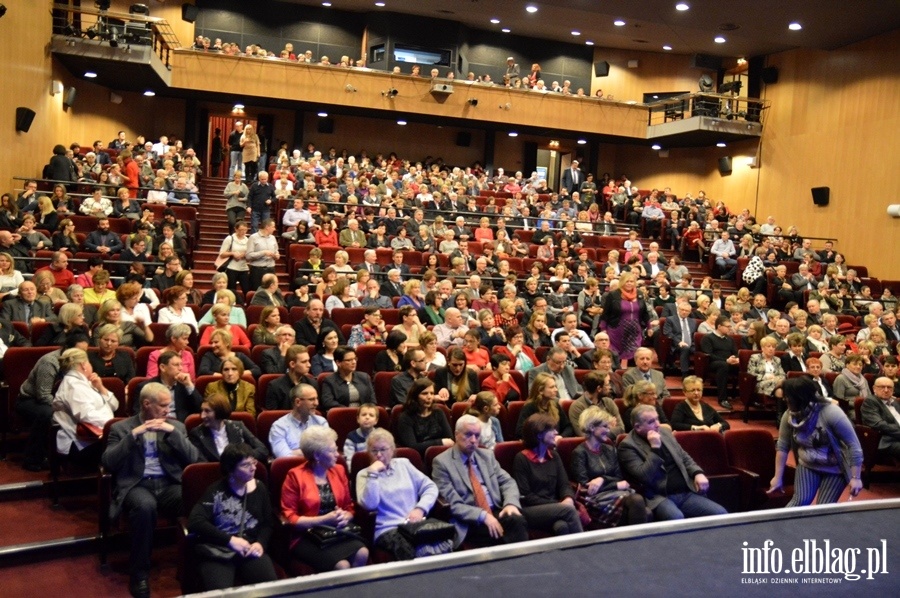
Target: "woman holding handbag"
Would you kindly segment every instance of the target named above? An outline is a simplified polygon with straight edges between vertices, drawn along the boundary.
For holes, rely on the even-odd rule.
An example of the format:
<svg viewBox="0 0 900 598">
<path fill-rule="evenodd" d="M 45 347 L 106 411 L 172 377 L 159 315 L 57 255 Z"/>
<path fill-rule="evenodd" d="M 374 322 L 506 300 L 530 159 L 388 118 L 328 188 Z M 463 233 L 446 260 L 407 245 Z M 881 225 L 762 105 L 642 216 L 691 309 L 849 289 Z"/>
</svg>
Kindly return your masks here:
<svg viewBox="0 0 900 598">
<path fill-rule="evenodd" d="M 419 543 L 410 536 L 411 525 L 426 521 L 426 516 L 437 500 L 438 490 L 435 483 L 404 458 L 393 458 L 396 447 L 392 433 L 379 428 L 372 431 L 366 442 L 368 452 L 372 459 L 371 465 L 358 473 L 356 481 L 357 496 L 360 506 L 376 513 L 374 538 L 376 546 L 388 551 L 398 560 L 409 560 L 416 557 L 449 552 L 452 548 L 456 529 L 450 524 L 443 524 L 443 532 L 446 536 L 443 540 Z"/>
<path fill-rule="evenodd" d="M 289 471 L 283 486 L 281 498 L 282 517 L 293 530 L 290 551 L 293 557 L 320 572 L 364 566 L 368 560 L 368 550 L 358 537 L 359 527 L 353 523 L 354 509 L 344 465 L 338 465 L 337 432 L 325 426 L 312 426 L 301 435 L 300 447 L 306 462 Z"/>
<path fill-rule="evenodd" d="M 190 532 L 198 536 L 199 542 L 195 547 L 195 554 L 199 561 L 198 567 L 204 591 L 234 587 L 236 576 L 242 584 L 254 584 L 277 580 L 277 576 L 271 559 L 267 552 L 267 546 L 273 530 L 275 520 L 268 490 L 263 483 L 255 479 L 257 461 L 251 448 L 243 443 L 227 445 L 220 456 L 220 467 L 224 478 L 210 486 L 191 511 L 188 526 Z"/>
<path fill-rule="evenodd" d="M 85 464 L 98 462 L 103 446 L 100 442 L 104 425 L 112 418 L 119 404 L 115 396 L 105 388 L 101 378 L 94 372 L 86 352 L 80 349 L 72 348 L 63 352 L 60 361 L 60 368 L 65 374 L 53 400 L 54 420 L 61 426 L 57 434 L 56 445 L 58 453 L 69 455 L 71 459 Z"/>
<path fill-rule="evenodd" d="M 583 411 L 579 419 L 579 426 L 585 438 L 585 442 L 576 447 L 571 456 L 571 466 L 575 480 L 578 484 L 577 500 L 585 505 L 594 525 L 604 527 L 645 523 L 648 519 L 650 512 L 643 497 L 632 489 L 621 473 L 615 446 L 609 442 L 610 429 L 617 424 L 617 419 L 599 406 L 591 406 Z"/>
<path fill-rule="evenodd" d="M 228 279 L 228 289 L 235 293 L 239 284 L 245 296 L 250 291 L 256 291 L 255 287 L 250 289 L 249 266 L 246 260 L 246 254 L 249 243 L 249 238 L 247 234 L 249 227 L 246 221 L 241 220 L 234 225 L 234 233 L 228 236 L 223 240 L 218 257 L 215 262 L 216 270 L 227 273 Z"/>
</svg>

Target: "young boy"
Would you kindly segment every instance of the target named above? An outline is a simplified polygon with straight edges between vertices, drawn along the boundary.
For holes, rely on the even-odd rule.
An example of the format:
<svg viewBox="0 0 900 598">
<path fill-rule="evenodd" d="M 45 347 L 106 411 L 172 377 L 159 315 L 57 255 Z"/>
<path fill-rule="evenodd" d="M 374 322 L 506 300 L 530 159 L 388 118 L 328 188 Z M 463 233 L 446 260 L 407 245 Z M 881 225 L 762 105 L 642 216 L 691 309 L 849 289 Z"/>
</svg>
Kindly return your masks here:
<svg viewBox="0 0 900 598">
<path fill-rule="evenodd" d="M 369 403 L 365 403 L 360 406 L 357 417 L 358 428 L 349 433 L 343 447 L 343 453 L 348 464 L 351 463 L 353 456 L 356 452 L 363 452 L 367 450 L 366 445 L 366 440 L 378 422 L 379 414 L 378 408 L 375 404 Z"/>
</svg>

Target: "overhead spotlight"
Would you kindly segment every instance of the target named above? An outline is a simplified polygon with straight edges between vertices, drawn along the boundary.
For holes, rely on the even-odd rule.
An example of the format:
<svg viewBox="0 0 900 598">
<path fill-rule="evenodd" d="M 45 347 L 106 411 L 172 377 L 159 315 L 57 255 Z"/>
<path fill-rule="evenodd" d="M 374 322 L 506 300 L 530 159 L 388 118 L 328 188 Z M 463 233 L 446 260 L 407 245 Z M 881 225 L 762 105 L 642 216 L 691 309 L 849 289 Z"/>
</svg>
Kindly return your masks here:
<svg viewBox="0 0 900 598">
<path fill-rule="evenodd" d="M 118 32 L 115 27 L 110 27 L 109 42 L 110 47 L 115 48 L 119 46 L 119 41 Z"/>
<path fill-rule="evenodd" d="M 347 84 L 345 87 L 345 91 L 348 92 L 356 92 L 357 90 L 355 87 L 350 84 Z"/>
<path fill-rule="evenodd" d="M 92 40 L 96 37 L 97 37 L 98 33 L 97 29 L 94 27 L 90 27 L 86 32 L 87 37 Z"/>
<path fill-rule="evenodd" d="M 742 80 L 734 80 L 732 81 L 726 82 L 719 86 L 718 93 L 722 94 L 729 93 L 739 93 L 742 87 Z"/>
<path fill-rule="evenodd" d="M 467 102 L 468 104 L 474 107 L 478 105 L 478 99 L 476 98 L 471 98 L 467 100 Z"/>
<path fill-rule="evenodd" d="M 704 74 L 700 77 L 698 85 L 701 92 L 712 92 L 714 88 L 714 84 L 713 80 L 711 76 L 707 74 Z"/>
<path fill-rule="evenodd" d="M 64 29 L 64 35 L 71 37 L 80 37 L 80 31 L 76 28 L 69 22 Z"/>
<path fill-rule="evenodd" d="M 382 92 L 382 96 L 388 97 L 391 98 L 395 98 L 399 93 L 397 89 L 393 88 L 387 90 Z"/>
<path fill-rule="evenodd" d="M 96 0 L 95 5 L 100 11 L 104 11 L 108 10 L 111 6 L 112 0 Z"/>
</svg>

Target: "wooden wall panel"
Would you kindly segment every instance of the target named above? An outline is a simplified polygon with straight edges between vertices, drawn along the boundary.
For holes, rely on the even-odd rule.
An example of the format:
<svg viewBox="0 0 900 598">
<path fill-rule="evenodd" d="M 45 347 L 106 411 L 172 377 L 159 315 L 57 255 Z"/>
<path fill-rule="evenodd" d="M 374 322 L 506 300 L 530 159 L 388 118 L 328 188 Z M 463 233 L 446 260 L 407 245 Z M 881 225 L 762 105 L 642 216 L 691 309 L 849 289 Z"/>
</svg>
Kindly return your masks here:
<svg viewBox="0 0 900 598">
<path fill-rule="evenodd" d="M 610 65 L 609 75 L 605 77 L 596 77 L 592 68 L 591 78 L 591 95 L 601 88 L 606 96 L 613 95 L 617 101 L 642 101 L 643 93 L 685 91 L 693 92 L 698 91 L 698 79 L 704 71 L 690 68 L 691 56 L 679 54 L 650 52 L 644 52 L 597 47 L 594 51 L 594 61 L 607 61 Z M 632 69 L 627 66 L 628 60 L 638 60 L 639 64 L 638 68 Z"/>
</svg>

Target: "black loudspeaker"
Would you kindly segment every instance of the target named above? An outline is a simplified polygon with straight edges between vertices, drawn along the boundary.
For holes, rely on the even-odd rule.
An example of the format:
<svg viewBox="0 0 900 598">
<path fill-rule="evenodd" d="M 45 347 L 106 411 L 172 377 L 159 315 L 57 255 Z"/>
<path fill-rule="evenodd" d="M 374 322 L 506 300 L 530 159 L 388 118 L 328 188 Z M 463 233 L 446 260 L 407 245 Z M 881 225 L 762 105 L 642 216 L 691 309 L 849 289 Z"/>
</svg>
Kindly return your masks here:
<svg viewBox="0 0 900 598">
<path fill-rule="evenodd" d="M 731 157 L 727 156 L 719 157 L 718 164 L 718 169 L 721 175 L 728 175 L 732 173 L 732 161 Z"/>
<path fill-rule="evenodd" d="M 472 137 L 470 132 L 464 131 L 457 132 L 456 145 L 460 147 L 468 147 L 471 145 Z"/>
<path fill-rule="evenodd" d="M 334 120 L 331 118 L 320 118 L 317 122 L 317 129 L 318 133 L 323 134 L 332 134 L 334 131 Z"/>
<path fill-rule="evenodd" d="M 66 92 L 63 101 L 64 106 L 70 108 L 73 106 L 76 98 L 77 91 L 75 87 L 70 87 Z"/>
<path fill-rule="evenodd" d="M 36 112 L 26 107 L 18 107 L 16 110 L 16 132 L 28 132 L 36 115 Z"/>
<path fill-rule="evenodd" d="M 722 68 L 722 58 L 715 56 L 700 54 L 696 54 L 692 56 L 691 65 L 692 68 L 699 68 L 705 70 L 717 71 Z"/>
<path fill-rule="evenodd" d="M 190 4 L 184 4 L 182 7 L 182 16 L 183 20 L 190 23 L 194 23 L 198 17 L 199 13 L 199 9 L 197 6 Z"/>
<path fill-rule="evenodd" d="M 774 84 L 778 82 L 779 71 L 777 67 L 767 67 L 761 70 L 761 79 L 763 83 L 768 84 Z"/>
<path fill-rule="evenodd" d="M 599 61 L 594 63 L 594 71 L 596 77 L 605 77 L 609 75 L 609 70 L 610 66 L 607 61 Z"/>
<path fill-rule="evenodd" d="M 814 204 L 818 206 L 825 206 L 829 205 L 830 195 L 830 187 L 816 187 L 811 189 Z"/>
</svg>

